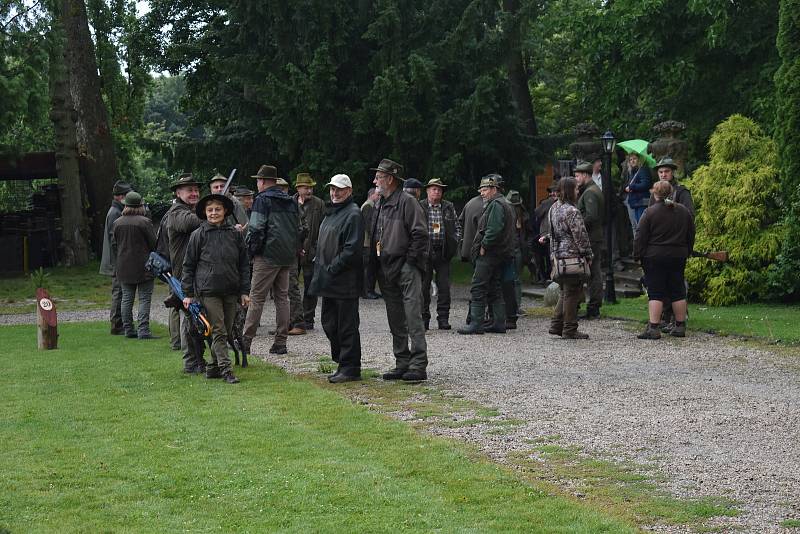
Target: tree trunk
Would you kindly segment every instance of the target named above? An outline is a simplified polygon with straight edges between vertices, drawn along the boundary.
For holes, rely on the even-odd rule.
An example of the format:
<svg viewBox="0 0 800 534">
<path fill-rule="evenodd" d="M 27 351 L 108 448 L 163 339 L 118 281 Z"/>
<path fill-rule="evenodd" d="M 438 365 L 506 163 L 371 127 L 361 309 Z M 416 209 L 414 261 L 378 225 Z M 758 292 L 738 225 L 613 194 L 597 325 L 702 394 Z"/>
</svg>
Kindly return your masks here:
<svg viewBox="0 0 800 534">
<path fill-rule="evenodd" d="M 117 162 L 105 104 L 102 97 L 94 47 L 90 33 L 84 0 L 59 0 L 60 11 L 59 18 L 65 31 L 65 55 L 69 76 L 70 93 L 78 118 L 76 127 L 79 154 L 85 156 L 85 166 L 81 169 L 90 205 L 92 245 L 96 253 L 101 253 L 105 215 L 110 205 L 112 186 L 118 175 Z"/>
<path fill-rule="evenodd" d="M 528 78 L 524 65 L 521 50 L 519 8 L 519 0 L 503 0 L 503 9 L 506 13 L 504 29 L 506 40 L 506 55 L 505 60 L 512 97 L 520 121 L 523 126 L 525 134 L 532 137 L 538 135 L 538 127 L 534 112 L 528 84 Z"/>
<path fill-rule="evenodd" d="M 68 266 L 77 265 L 86 265 L 89 259 L 88 248 L 88 234 L 81 183 L 78 155 L 76 131 L 76 115 L 70 96 L 65 64 L 62 30 L 54 27 L 51 38 L 49 83 L 51 103 L 50 117 L 54 127 L 56 155 L 56 163 L 61 193 L 61 210 L 63 234 L 62 243 L 64 264 Z"/>
</svg>

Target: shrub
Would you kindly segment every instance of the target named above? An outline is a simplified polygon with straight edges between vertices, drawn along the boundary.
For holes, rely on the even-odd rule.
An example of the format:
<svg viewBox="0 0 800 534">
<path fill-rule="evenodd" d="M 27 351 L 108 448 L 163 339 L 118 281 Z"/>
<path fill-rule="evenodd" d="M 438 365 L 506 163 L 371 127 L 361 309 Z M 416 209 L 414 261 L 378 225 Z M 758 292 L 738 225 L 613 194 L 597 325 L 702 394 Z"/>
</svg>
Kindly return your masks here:
<svg viewBox="0 0 800 534">
<path fill-rule="evenodd" d="M 781 187 L 778 177 L 776 144 L 753 121 L 740 115 L 733 115 L 717 126 L 709 141 L 710 162 L 698 169 L 686 185 L 692 192 L 696 206 L 696 224 L 697 230 L 695 251 L 728 250 L 729 261 L 723 264 L 701 259 L 688 262 L 686 273 L 692 295 L 712 305 L 727 305 L 749 300 L 766 298 L 770 296 L 767 269 L 775 260 L 785 235 L 785 226 L 780 222 L 782 213 Z"/>
</svg>

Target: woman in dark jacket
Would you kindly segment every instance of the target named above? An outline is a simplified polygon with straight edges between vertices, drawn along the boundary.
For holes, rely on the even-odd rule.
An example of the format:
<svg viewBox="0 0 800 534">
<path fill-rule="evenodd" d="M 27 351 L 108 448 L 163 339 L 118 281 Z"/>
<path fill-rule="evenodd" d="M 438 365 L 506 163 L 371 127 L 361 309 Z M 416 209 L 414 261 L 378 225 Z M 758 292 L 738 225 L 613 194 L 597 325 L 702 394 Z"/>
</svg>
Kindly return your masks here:
<svg viewBox="0 0 800 534">
<path fill-rule="evenodd" d="M 196 206 L 196 215 L 205 221 L 190 235 L 182 270 L 182 288 L 186 296 L 183 302 L 187 309 L 196 296 L 205 309 L 206 316 L 212 328 L 212 362 L 206 366 L 206 378 L 222 378 L 227 382 L 233 384 L 240 381 L 232 373 L 227 341 L 237 314 L 239 304 L 246 307 L 249 303 L 250 281 L 249 259 L 241 232 L 225 220 L 234 211 L 233 203 L 226 195 L 210 194 L 201 199 Z"/>
<path fill-rule="evenodd" d="M 154 284 L 153 276 L 143 268 L 151 251 L 156 247 L 156 237 L 152 222 L 145 215 L 146 211 L 139 193 L 132 191 L 127 193 L 123 201 L 124 208 L 121 216 L 113 224 L 112 245 L 116 259 L 116 276 L 122 287 L 121 315 L 126 338 L 153 339 L 149 323 L 151 301 Z M 138 331 L 134 326 L 132 315 L 133 304 L 137 291 L 139 296 L 139 305 L 137 317 Z"/>
<path fill-rule="evenodd" d="M 557 200 L 548 213 L 550 249 L 553 260 L 580 258 L 591 264 L 593 255 L 587 231 L 580 213 L 575 206 L 577 195 L 577 181 L 571 177 L 565 177 L 560 180 Z M 588 339 L 588 335 L 578 330 L 577 313 L 579 304 L 583 299 L 583 279 L 577 275 L 563 276 L 557 281 L 561 288 L 559 298 L 551 322 L 549 333 L 568 339 Z"/>
<path fill-rule="evenodd" d="M 693 218 L 686 207 L 669 199 L 673 191 L 671 184 L 663 180 L 656 183 L 653 189 L 654 204 L 647 209 L 640 222 L 634 245 L 634 255 L 642 261 L 648 293 L 649 322 L 646 330 L 637 337 L 641 339 L 658 339 L 662 336 L 659 327 L 664 300 L 671 301 L 676 323 L 670 334 L 677 337 L 685 337 L 687 308 L 684 271 L 687 258 L 691 255 L 694 243 L 695 229 Z"/>
<path fill-rule="evenodd" d="M 649 192 L 652 180 L 650 172 L 646 165 L 640 165 L 640 159 L 638 154 L 634 153 L 628 154 L 627 171 L 621 195 L 627 208 L 633 232 L 635 234 L 639 222 L 645 209 L 647 208 L 649 199 Z"/>
<path fill-rule="evenodd" d="M 332 383 L 361 380 L 361 350 L 358 307 L 363 282 L 362 249 L 364 238 L 364 224 L 360 209 L 352 197 L 352 186 L 349 176 L 337 173 L 327 185 L 330 191 L 331 203 L 320 227 L 314 264 L 314 274 L 309 290 L 310 294 L 322 297 L 321 323 L 330 343 L 332 359 L 339 364 L 337 371 L 327 379 Z"/>
</svg>

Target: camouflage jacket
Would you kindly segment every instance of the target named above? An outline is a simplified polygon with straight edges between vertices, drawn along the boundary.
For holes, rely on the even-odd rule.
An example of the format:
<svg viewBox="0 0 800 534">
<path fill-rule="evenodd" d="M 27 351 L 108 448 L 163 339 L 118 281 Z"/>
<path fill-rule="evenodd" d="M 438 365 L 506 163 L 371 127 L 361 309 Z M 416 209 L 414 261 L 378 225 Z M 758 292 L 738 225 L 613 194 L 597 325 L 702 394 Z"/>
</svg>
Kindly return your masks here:
<svg viewBox="0 0 800 534">
<path fill-rule="evenodd" d="M 550 225 L 550 253 L 558 259 L 571 258 L 580 256 L 591 260 L 593 255 L 587 231 L 580 213 L 574 205 L 560 201 L 554 203 L 548 214 Z"/>
</svg>

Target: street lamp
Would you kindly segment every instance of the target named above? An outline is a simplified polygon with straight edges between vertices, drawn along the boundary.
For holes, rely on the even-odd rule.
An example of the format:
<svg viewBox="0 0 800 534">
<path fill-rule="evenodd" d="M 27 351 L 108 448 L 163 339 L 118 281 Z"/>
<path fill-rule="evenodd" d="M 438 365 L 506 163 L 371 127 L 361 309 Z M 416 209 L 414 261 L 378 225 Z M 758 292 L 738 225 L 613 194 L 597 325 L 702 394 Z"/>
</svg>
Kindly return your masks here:
<svg viewBox="0 0 800 534">
<path fill-rule="evenodd" d="M 605 214 L 605 229 L 606 261 L 607 267 L 605 287 L 605 299 L 607 303 L 616 303 L 616 296 L 614 276 L 613 254 L 614 212 L 614 197 L 612 189 L 611 174 L 611 158 L 615 145 L 615 137 L 610 130 L 605 132 L 601 138 L 601 142 L 603 150 L 602 188 L 604 194 Z"/>
</svg>

